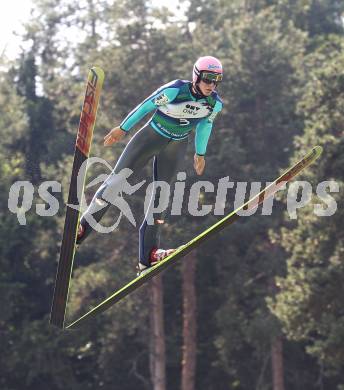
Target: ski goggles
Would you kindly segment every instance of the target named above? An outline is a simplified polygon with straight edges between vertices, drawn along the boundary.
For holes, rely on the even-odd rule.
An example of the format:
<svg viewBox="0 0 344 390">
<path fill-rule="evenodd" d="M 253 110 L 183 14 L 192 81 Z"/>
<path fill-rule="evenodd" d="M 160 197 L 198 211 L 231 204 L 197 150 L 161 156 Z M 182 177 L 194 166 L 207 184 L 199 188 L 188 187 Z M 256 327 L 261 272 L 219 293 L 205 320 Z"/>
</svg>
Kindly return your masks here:
<svg viewBox="0 0 344 390">
<path fill-rule="evenodd" d="M 210 72 L 202 72 L 201 75 L 201 80 L 205 82 L 206 84 L 210 84 L 214 83 L 217 84 L 222 81 L 223 75 L 221 74 Z"/>
</svg>

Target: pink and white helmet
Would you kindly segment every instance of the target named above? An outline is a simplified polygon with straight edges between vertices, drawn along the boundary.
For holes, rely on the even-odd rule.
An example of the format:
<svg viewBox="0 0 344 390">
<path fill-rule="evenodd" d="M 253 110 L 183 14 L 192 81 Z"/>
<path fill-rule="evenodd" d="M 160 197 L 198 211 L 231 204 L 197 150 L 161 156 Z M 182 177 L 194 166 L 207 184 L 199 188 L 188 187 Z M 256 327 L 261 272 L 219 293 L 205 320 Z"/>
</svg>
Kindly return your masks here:
<svg viewBox="0 0 344 390">
<path fill-rule="evenodd" d="M 203 56 L 205 57 L 200 57 L 195 63 L 193 69 L 193 75 L 192 79 L 194 83 L 200 82 L 199 81 L 199 79 L 202 71 L 215 73 L 221 75 L 223 74 L 223 70 L 221 62 L 216 58 L 211 56 Z"/>
</svg>

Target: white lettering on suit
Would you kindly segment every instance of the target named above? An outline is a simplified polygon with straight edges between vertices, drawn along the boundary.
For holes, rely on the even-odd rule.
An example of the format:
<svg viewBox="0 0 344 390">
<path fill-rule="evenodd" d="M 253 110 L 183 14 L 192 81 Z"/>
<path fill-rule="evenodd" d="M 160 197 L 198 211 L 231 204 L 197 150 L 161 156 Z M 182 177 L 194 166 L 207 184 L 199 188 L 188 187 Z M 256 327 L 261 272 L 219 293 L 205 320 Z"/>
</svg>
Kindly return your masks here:
<svg viewBox="0 0 344 390">
<path fill-rule="evenodd" d="M 207 104 L 198 102 L 191 101 L 187 102 L 172 104 L 167 104 L 163 106 L 159 107 L 159 110 L 169 117 L 181 119 L 179 118 L 203 118 L 208 116 L 212 111 L 211 107 Z"/>
</svg>

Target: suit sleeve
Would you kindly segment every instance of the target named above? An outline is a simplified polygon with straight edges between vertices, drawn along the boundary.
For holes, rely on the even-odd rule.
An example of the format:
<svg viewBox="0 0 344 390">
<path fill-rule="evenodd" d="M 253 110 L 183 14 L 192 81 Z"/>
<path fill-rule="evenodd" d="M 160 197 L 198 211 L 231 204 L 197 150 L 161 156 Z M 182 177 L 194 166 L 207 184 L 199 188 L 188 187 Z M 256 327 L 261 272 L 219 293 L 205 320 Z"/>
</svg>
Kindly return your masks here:
<svg viewBox="0 0 344 390">
<path fill-rule="evenodd" d="M 124 120 L 120 124 L 121 130 L 128 131 L 142 119 L 146 115 L 159 107 L 167 104 L 175 99 L 178 93 L 178 88 L 166 88 L 161 91 L 156 92 L 151 95 L 131 111 Z"/>
<path fill-rule="evenodd" d="M 206 152 L 207 147 L 209 138 L 211 134 L 214 120 L 216 116 L 222 109 L 222 103 L 218 100 L 215 105 L 212 113 L 207 117 L 201 120 L 196 127 L 195 142 L 195 150 L 197 155 L 204 156 Z"/>
</svg>

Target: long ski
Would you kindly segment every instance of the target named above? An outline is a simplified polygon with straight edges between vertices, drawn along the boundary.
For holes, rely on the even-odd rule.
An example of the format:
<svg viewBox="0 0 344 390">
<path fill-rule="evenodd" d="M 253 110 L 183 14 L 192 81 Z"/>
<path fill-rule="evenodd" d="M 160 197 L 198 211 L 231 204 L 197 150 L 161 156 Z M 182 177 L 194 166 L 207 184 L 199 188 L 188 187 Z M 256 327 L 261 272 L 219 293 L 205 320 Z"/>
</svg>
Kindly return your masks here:
<svg viewBox="0 0 344 390">
<path fill-rule="evenodd" d="M 122 288 L 117 291 L 98 305 L 66 327 L 68 329 L 73 329 L 78 327 L 83 324 L 88 320 L 100 313 L 103 312 L 145 283 L 150 279 L 173 264 L 178 260 L 182 258 L 201 243 L 231 224 L 240 218 L 239 212 L 242 210 L 248 210 L 262 203 L 266 199 L 272 196 L 288 182 L 316 160 L 322 154 L 322 147 L 316 146 L 298 162 L 291 167 L 278 178 L 259 193 L 241 206 L 197 236 L 165 259 L 153 267 L 145 274 L 136 278 Z"/>
<path fill-rule="evenodd" d="M 84 99 L 82 107 L 78 131 L 76 140 L 73 165 L 68 198 L 64 229 L 56 278 L 50 318 L 50 323 L 60 328 L 64 328 L 65 315 L 70 281 L 73 265 L 78 224 L 79 222 L 79 209 L 70 207 L 68 205 L 73 205 L 77 206 L 82 197 L 85 180 L 86 169 L 81 174 L 80 168 L 84 162 L 88 159 L 90 151 L 100 95 L 104 79 L 104 73 L 102 69 L 98 67 L 92 67 L 89 72 Z M 83 177 L 79 177 L 80 173 Z M 78 183 L 82 183 L 81 187 Z"/>
</svg>

